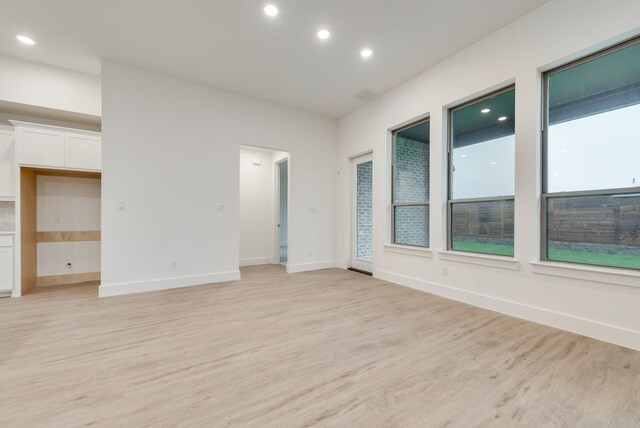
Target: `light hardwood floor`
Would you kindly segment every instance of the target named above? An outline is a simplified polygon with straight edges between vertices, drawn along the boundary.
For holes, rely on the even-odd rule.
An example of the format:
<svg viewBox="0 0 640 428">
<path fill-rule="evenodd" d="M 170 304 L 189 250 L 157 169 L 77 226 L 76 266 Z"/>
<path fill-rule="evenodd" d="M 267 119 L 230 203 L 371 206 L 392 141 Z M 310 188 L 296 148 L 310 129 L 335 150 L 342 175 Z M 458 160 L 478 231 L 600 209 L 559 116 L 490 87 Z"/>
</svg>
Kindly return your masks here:
<svg viewBox="0 0 640 428">
<path fill-rule="evenodd" d="M 356 273 L 336 269 L 288 275 L 278 266 L 242 268 L 243 281 L 119 297 L 97 299 L 95 285 L 47 288 L 18 299 L 0 299 L 0 427 L 67 427 L 89 425 L 123 427 L 157 426 L 344 427 L 460 427 L 497 426 L 640 427 L 640 352 L 634 351 L 429 295 Z"/>
</svg>

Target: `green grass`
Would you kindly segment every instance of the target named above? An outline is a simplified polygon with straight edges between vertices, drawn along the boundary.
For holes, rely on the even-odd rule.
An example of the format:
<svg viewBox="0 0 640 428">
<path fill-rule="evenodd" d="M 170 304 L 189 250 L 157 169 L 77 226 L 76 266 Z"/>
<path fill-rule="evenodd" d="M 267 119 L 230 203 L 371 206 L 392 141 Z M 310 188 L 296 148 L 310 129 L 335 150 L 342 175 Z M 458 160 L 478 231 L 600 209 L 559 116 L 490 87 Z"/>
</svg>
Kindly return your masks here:
<svg viewBox="0 0 640 428">
<path fill-rule="evenodd" d="M 611 254 L 565 249 L 549 249 L 548 259 L 554 261 L 578 263 L 614 267 L 640 269 L 640 256 L 625 254 Z M 453 243 L 453 250 L 497 255 L 514 256 L 514 249 L 513 245 L 494 243 L 478 242 L 470 240 L 455 240 Z"/>
<path fill-rule="evenodd" d="M 618 254 L 596 253 L 591 252 L 565 249 L 549 249 L 548 256 L 549 260 L 566 262 L 570 262 L 605 266 L 640 269 L 640 256 Z"/>
<path fill-rule="evenodd" d="M 470 240 L 454 240 L 452 244 L 452 249 L 458 251 L 464 251 L 497 255 L 512 256 L 514 255 L 514 246 L 512 245 L 495 243 L 478 242 Z"/>
</svg>

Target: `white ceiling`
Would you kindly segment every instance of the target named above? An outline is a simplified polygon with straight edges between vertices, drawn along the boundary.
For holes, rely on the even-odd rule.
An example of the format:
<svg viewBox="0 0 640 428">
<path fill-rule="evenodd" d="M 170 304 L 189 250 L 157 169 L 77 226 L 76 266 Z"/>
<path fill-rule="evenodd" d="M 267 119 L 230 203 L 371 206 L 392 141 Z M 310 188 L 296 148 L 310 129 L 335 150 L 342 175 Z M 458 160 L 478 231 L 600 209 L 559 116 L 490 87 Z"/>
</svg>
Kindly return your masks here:
<svg viewBox="0 0 640 428">
<path fill-rule="evenodd" d="M 459 50 L 543 4 L 546 0 L 273 0 L 281 12 L 275 19 L 267 17 L 262 11 L 265 0 L 0 0 L 0 54 L 21 58 L 98 75 L 102 58 L 332 117 L 342 117 L 364 103 L 352 97 L 363 89 L 384 93 Z M 317 29 L 324 25 L 332 30 L 332 39 L 323 43 L 316 38 Z M 27 34 L 36 40 L 36 46 L 27 47 L 16 41 L 15 34 Z M 359 52 L 365 46 L 374 49 L 374 56 L 367 60 L 360 59 Z"/>
</svg>

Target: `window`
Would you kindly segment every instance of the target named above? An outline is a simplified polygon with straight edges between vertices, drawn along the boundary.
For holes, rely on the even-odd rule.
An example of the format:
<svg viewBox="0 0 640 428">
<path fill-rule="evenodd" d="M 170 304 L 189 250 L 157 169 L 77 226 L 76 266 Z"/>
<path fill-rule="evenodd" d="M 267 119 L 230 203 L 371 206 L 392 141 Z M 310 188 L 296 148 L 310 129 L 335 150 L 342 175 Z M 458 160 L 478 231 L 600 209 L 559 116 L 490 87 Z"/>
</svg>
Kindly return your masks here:
<svg viewBox="0 0 640 428">
<path fill-rule="evenodd" d="M 635 40 L 602 52 L 545 74 L 545 90 L 543 186 L 543 222 L 542 258 L 548 260 L 627 268 L 640 269 L 640 41 Z"/>
<path fill-rule="evenodd" d="M 430 124 L 428 119 L 419 123 L 411 125 L 393 133 L 392 198 L 392 223 L 393 237 L 392 242 L 396 244 L 425 247 L 429 247 L 429 175 L 430 169 L 429 152 Z"/>
<path fill-rule="evenodd" d="M 453 250 L 510 256 L 514 256 L 514 200 L 515 178 L 515 89 L 512 87 L 450 110 L 449 155 L 449 249 Z"/>
</svg>

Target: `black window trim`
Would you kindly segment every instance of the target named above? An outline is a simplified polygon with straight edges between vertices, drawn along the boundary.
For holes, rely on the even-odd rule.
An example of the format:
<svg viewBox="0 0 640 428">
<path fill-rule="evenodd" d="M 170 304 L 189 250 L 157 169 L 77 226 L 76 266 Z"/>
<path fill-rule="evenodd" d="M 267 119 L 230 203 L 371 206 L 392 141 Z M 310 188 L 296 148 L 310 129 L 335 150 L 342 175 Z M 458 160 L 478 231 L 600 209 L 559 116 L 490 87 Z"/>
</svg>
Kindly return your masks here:
<svg viewBox="0 0 640 428">
<path fill-rule="evenodd" d="M 447 116 L 448 123 L 447 126 L 447 191 L 447 211 L 446 216 L 447 226 L 447 232 L 446 249 L 449 251 L 456 251 L 473 254 L 482 254 L 494 256 L 505 257 L 511 259 L 515 259 L 515 223 L 514 226 L 514 254 L 509 256 L 501 254 L 478 252 L 474 252 L 452 249 L 452 235 L 453 231 L 452 224 L 452 205 L 456 203 L 482 202 L 499 201 L 515 201 L 515 195 L 489 197 L 452 199 L 453 153 L 452 147 L 453 141 L 453 113 L 458 110 L 464 108 L 481 101 L 516 89 L 515 83 L 509 85 L 474 98 L 473 99 L 448 109 Z"/>
<path fill-rule="evenodd" d="M 430 114 L 415 121 L 392 130 L 391 133 L 391 243 L 394 245 L 398 245 L 425 249 L 429 249 L 431 246 L 431 242 L 429 230 L 431 221 L 430 220 L 430 198 L 426 201 L 407 202 L 397 203 L 395 201 L 395 151 L 396 135 L 400 132 L 418 125 L 429 122 L 430 124 Z M 428 217 L 429 221 L 427 225 L 428 231 L 429 241 L 427 246 L 402 243 L 397 243 L 395 235 L 395 211 L 396 207 L 407 207 L 410 206 L 427 206 L 429 213 Z M 430 197 L 431 194 L 431 180 L 429 179 L 428 187 L 429 185 L 428 193 Z M 429 176 L 431 173 L 431 156 L 429 156 Z M 431 141 L 429 144 L 429 151 L 431 146 Z"/>
<path fill-rule="evenodd" d="M 577 59 L 542 73 L 542 96 L 541 163 L 541 187 L 540 222 L 540 260 L 544 262 L 561 263 L 584 266 L 599 267 L 637 272 L 639 270 L 634 268 L 588 263 L 556 260 L 548 258 L 547 237 L 547 208 L 549 199 L 585 196 L 622 196 L 636 194 L 640 194 L 640 186 L 609 189 L 596 189 L 581 191 L 548 192 L 548 128 L 549 124 L 548 93 L 548 81 L 550 76 L 623 49 L 632 45 L 640 43 L 640 37 L 637 36 L 600 50 L 592 54 Z"/>
</svg>

